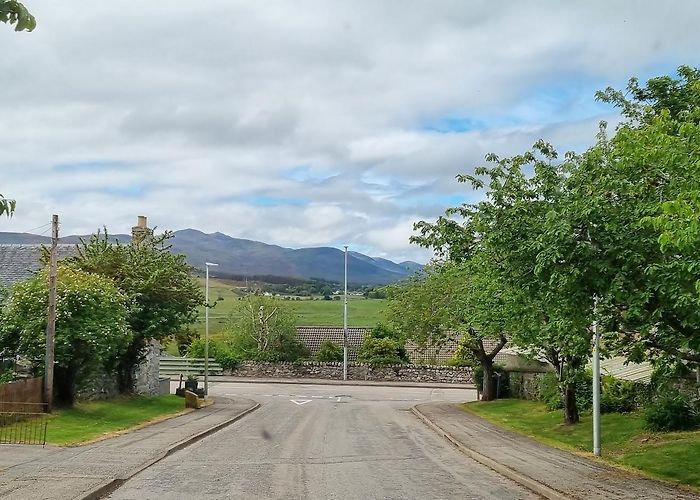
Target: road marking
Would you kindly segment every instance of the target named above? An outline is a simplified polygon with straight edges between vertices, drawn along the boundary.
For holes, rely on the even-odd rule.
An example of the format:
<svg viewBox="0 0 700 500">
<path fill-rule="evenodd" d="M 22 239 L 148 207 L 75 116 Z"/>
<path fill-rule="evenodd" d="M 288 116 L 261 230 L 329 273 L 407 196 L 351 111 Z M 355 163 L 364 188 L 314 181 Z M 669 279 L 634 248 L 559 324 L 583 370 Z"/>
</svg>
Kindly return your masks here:
<svg viewBox="0 0 700 500">
<path fill-rule="evenodd" d="M 289 400 L 292 402 L 298 405 L 302 405 L 311 402 L 311 400 Z"/>
</svg>

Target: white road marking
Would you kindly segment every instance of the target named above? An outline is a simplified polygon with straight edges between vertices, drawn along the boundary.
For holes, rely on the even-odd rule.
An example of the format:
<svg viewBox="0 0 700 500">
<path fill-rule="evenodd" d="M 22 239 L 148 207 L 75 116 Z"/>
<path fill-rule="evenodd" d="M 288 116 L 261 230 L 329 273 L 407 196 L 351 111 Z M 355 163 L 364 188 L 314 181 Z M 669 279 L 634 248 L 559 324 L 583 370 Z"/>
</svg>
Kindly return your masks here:
<svg viewBox="0 0 700 500">
<path fill-rule="evenodd" d="M 298 405 L 302 405 L 307 403 L 312 401 L 310 400 L 289 400 L 292 402 Z"/>
</svg>

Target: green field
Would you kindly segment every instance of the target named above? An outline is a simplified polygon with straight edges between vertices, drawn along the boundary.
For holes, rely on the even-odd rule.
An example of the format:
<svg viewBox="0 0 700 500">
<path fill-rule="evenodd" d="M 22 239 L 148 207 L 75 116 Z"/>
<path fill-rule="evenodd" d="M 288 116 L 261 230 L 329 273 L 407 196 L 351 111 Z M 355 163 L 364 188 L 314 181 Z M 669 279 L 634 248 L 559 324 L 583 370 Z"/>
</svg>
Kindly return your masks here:
<svg viewBox="0 0 700 500">
<path fill-rule="evenodd" d="M 611 463 L 633 468 L 651 476 L 698 488 L 700 487 L 700 431 L 688 432 L 653 433 L 644 431 L 642 417 L 638 414 L 611 414 L 601 415 L 601 438 L 602 458 Z M 465 410 L 479 415 L 496 424 L 506 427 L 552 446 L 579 452 L 591 452 L 592 434 L 591 413 L 582 415 L 580 424 L 571 426 L 563 425 L 563 411 L 547 411 L 541 402 L 505 399 L 489 402 L 466 403 L 462 405 Z"/>
<path fill-rule="evenodd" d="M 237 290 L 232 282 L 214 279 L 210 279 L 210 302 L 215 303 L 214 307 L 210 309 L 210 335 L 215 338 L 220 336 L 229 320 L 238 318 L 240 314 L 242 294 Z M 294 312 L 297 317 L 297 326 L 343 326 L 343 300 L 312 300 L 306 299 L 284 301 Z M 372 327 L 385 319 L 385 300 L 350 296 L 348 302 L 348 327 Z M 194 328 L 200 335 L 204 335 L 204 308 L 199 313 L 199 320 L 195 323 Z"/>
</svg>

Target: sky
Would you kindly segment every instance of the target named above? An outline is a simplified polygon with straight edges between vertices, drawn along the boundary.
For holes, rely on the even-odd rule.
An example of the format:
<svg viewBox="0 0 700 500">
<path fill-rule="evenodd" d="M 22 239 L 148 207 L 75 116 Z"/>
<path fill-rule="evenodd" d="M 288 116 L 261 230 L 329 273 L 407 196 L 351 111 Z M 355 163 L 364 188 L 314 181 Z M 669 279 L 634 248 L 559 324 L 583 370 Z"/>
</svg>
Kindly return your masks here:
<svg viewBox="0 0 700 500">
<path fill-rule="evenodd" d="M 457 174 L 472 172 L 490 151 L 502 156 L 521 153 L 542 137 L 562 151 L 580 151 L 592 144 L 601 119 L 616 124 L 618 111 L 594 100 L 594 91 L 611 86 L 622 89 L 629 78 L 673 74 L 680 64 L 698 66 L 697 1 L 619 2 L 391 0 L 245 1 L 121 0 L 117 2 L 25 0 L 38 22 L 35 32 L 19 33 L 0 25 L 3 67 L 0 79 L 0 194 L 18 201 L 14 218 L 0 220 L 0 231 L 48 233 L 51 214 L 59 214 L 62 234 L 89 234 L 106 225 L 110 233 L 128 233 L 140 214 L 160 230 L 192 228 L 294 248 L 343 245 L 372 256 L 426 263 L 432 253 L 409 243 L 414 221 L 436 219 L 447 208 L 482 197 L 454 179 Z"/>
</svg>

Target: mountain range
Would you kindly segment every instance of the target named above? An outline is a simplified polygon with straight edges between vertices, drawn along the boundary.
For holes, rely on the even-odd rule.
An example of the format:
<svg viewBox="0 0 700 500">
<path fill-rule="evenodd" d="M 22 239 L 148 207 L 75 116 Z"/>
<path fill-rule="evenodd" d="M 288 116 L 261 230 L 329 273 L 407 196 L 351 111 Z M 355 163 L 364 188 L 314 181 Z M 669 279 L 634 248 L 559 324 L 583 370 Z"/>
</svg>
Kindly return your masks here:
<svg viewBox="0 0 700 500">
<path fill-rule="evenodd" d="M 174 231 L 174 237 L 169 242 L 174 253 L 184 254 L 189 264 L 200 269 L 204 269 L 204 262 L 214 262 L 220 265 L 215 270 L 220 275 L 262 276 L 262 275 L 305 279 L 318 278 L 329 281 L 342 282 L 344 278 L 344 252 L 336 248 L 324 247 L 293 249 L 251 240 L 235 238 L 218 232 L 209 234 L 193 229 Z M 356 284 L 370 284 L 375 285 L 396 282 L 414 274 L 421 269 L 423 265 L 410 261 L 396 263 L 390 260 L 372 257 L 356 252 L 348 252 L 348 282 Z M 0 244 L 50 244 L 50 237 L 23 233 L 0 232 Z M 59 238 L 61 244 L 76 244 L 82 236 L 71 235 Z M 109 236 L 121 242 L 128 242 L 132 236 L 123 234 Z"/>
</svg>

